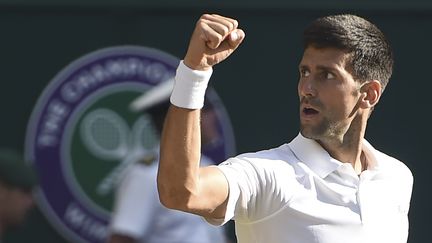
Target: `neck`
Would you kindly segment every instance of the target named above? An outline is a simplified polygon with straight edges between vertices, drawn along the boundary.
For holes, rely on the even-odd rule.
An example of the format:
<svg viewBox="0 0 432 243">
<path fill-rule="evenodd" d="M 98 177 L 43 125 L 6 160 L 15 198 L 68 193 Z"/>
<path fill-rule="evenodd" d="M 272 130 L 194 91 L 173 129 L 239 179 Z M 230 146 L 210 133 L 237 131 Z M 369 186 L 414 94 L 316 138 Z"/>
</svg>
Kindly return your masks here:
<svg viewBox="0 0 432 243">
<path fill-rule="evenodd" d="M 367 117 L 360 117 L 354 119 L 347 131 L 343 134 L 339 136 L 334 136 L 325 138 L 317 141 L 332 157 L 344 163 L 350 163 L 353 167 L 357 174 L 359 174 L 363 171 L 367 169 L 367 162 L 362 150 L 362 142 L 364 138 L 366 127 L 367 121 Z"/>
</svg>

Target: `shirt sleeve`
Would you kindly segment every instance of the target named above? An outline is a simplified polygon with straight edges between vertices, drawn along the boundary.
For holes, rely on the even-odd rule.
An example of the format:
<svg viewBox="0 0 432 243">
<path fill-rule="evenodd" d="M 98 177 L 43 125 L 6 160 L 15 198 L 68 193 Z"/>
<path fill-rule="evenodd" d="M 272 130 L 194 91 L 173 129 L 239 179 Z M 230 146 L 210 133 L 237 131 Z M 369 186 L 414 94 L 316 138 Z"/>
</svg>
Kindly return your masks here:
<svg viewBox="0 0 432 243">
<path fill-rule="evenodd" d="M 111 234 L 122 234 L 137 239 L 144 237 L 151 226 L 152 219 L 157 207 L 158 200 L 156 182 L 157 166 L 153 165 L 149 166 L 138 164 L 133 166 L 125 173 L 124 178 L 121 182 L 117 190 L 114 208 L 110 225 Z"/>
<path fill-rule="evenodd" d="M 228 184 L 229 191 L 228 200 L 227 206 L 224 218 L 219 219 L 213 218 L 205 218 L 206 221 L 213 225 L 220 226 L 226 223 L 230 220 L 234 218 L 235 209 L 240 196 L 240 190 L 237 179 L 235 181 L 235 168 L 228 168 L 232 165 L 232 161 L 236 159 L 232 158 L 216 167 L 221 170 L 227 180 Z M 228 166 L 227 168 L 224 166 Z"/>
<path fill-rule="evenodd" d="M 229 188 L 229 193 L 226 211 L 224 219 L 205 219 L 210 223 L 216 225 L 222 225 L 232 219 L 238 222 L 249 223 L 266 217 L 281 209 L 288 201 L 291 197 L 294 190 L 295 178 L 292 168 L 285 162 L 277 160 L 254 158 L 250 158 L 243 156 L 233 158 L 229 159 L 218 166 L 225 176 L 227 180 Z"/>
</svg>

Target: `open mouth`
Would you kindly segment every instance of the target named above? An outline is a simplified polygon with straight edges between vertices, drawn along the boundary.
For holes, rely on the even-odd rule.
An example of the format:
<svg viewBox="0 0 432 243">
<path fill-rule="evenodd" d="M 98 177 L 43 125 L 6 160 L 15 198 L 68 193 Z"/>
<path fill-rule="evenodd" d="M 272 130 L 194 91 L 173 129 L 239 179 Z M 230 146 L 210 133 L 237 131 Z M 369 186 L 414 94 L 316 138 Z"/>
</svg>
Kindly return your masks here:
<svg viewBox="0 0 432 243">
<path fill-rule="evenodd" d="M 304 108 L 303 111 L 304 114 L 307 115 L 313 115 L 318 114 L 318 111 L 312 108 Z"/>
</svg>

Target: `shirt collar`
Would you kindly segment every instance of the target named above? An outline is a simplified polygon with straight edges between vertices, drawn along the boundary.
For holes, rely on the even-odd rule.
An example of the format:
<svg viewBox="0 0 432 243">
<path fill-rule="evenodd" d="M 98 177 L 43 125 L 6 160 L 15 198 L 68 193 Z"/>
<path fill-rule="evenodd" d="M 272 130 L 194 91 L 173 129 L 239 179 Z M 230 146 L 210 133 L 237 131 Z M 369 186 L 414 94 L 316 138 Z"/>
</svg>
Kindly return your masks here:
<svg viewBox="0 0 432 243">
<path fill-rule="evenodd" d="M 380 168 L 380 164 L 378 158 L 377 159 L 378 154 L 377 150 L 366 140 L 364 138 L 362 145 L 362 149 L 365 155 L 368 162 L 368 166 L 367 170 L 376 171 L 378 171 Z"/>
<path fill-rule="evenodd" d="M 329 153 L 318 143 L 315 140 L 306 138 L 300 133 L 288 144 L 295 155 L 300 161 L 306 165 L 319 176 L 323 178 L 327 177 L 331 173 L 339 168 L 343 163 L 331 157 Z M 375 150 L 370 143 L 363 139 L 362 148 L 367 158 L 369 164 L 368 166 L 368 170 L 378 170 L 378 161 L 375 155 Z"/>
<path fill-rule="evenodd" d="M 315 140 L 306 138 L 299 133 L 289 144 L 289 146 L 295 155 L 301 162 L 305 164 L 320 177 L 324 178 L 337 169 L 337 168 L 343 164 L 339 161 L 331 157 L 326 150 L 321 147 Z"/>
</svg>

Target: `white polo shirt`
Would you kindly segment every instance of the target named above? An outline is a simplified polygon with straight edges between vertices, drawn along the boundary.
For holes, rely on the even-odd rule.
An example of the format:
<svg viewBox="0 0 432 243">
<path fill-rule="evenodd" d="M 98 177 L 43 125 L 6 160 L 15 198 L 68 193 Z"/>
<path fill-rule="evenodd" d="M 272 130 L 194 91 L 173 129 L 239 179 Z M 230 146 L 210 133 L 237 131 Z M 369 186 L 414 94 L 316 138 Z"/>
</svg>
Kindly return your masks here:
<svg viewBox="0 0 432 243">
<path fill-rule="evenodd" d="M 376 150 L 364 139 L 363 144 L 363 151 L 372 166 L 358 176 L 351 165 L 333 159 L 318 143 L 299 134 L 292 142 L 273 149 L 252 153 L 243 154 L 228 160 L 218 166 L 228 180 L 230 193 L 225 218 L 221 220 L 207 219 L 214 224 L 223 224 L 231 219 L 235 220 L 237 238 L 239 243 L 375 243 L 406 243 L 408 234 L 408 216 L 413 180 L 410 170 L 401 162 Z"/>
</svg>

